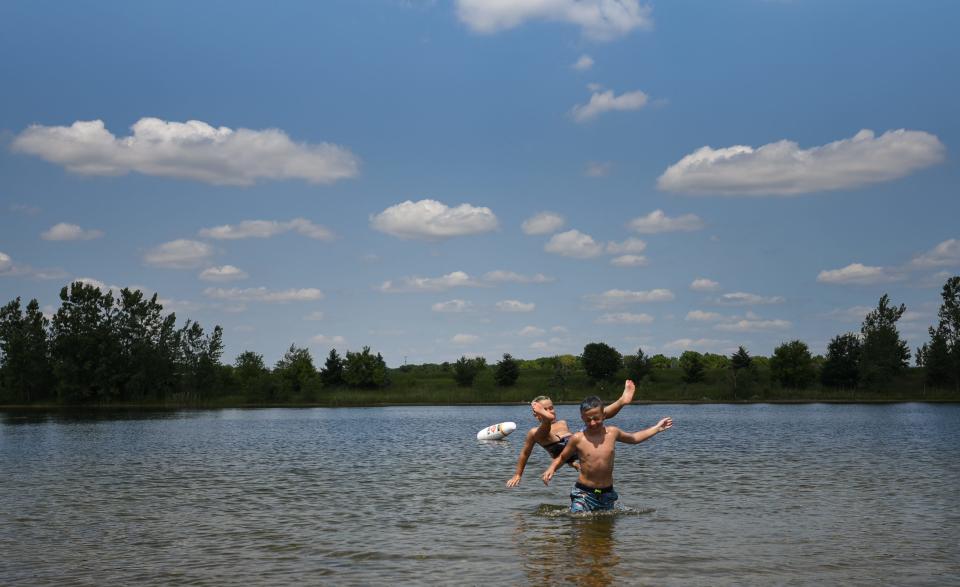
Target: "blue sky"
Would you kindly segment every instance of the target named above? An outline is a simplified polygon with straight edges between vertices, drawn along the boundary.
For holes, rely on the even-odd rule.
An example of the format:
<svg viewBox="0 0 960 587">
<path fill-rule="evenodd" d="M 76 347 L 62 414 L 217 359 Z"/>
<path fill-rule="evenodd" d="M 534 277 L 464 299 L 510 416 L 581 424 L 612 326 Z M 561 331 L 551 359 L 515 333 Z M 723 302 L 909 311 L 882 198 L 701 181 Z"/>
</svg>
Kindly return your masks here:
<svg viewBox="0 0 960 587">
<path fill-rule="evenodd" d="M 934 321 L 945 278 L 960 273 L 960 173 L 955 152 L 960 141 L 960 45 L 953 30 L 960 6 L 947 0 L 918 2 L 538 0 L 372 1 L 151 3 L 10 1 L 0 5 L 0 299 L 35 298 L 52 313 L 60 287 L 76 279 L 158 293 L 167 310 L 225 330 L 226 361 L 250 349 L 274 363 L 291 343 L 310 348 L 319 363 L 330 348 L 381 351 L 389 364 L 452 361 L 462 355 L 535 357 L 580 352 L 587 342 L 604 341 L 627 353 L 750 351 L 767 356 L 781 342 L 799 338 L 821 353 L 832 336 L 854 330 L 884 292 L 909 307 L 900 329 L 914 348 Z"/>
</svg>

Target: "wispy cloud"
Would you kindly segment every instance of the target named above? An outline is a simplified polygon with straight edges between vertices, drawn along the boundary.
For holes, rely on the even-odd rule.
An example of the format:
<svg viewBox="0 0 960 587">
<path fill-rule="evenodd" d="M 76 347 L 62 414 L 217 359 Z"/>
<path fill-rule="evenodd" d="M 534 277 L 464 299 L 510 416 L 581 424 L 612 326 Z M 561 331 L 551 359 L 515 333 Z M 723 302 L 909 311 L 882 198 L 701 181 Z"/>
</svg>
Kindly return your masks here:
<svg viewBox="0 0 960 587">
<path fill-rule="evenodd" d="M 635 218 L 629 222 L 628 227 L 637 232 L 643 234 L 652 234 L 681 231 L 688 232 L 701 230 L 704 226 L 703 221 L 697 216 L 693 214 L 687 214 L 676 217 L 669 217 L 662 210 L 658 209 L 645 216 Z"/>
<path fill-rule="evenodd" d="M 479 336 L 471 334 L 459 333 L 450 338 L 450 342 L 457 345 L 466 345 L 471 344 L 479 340 Z"/>
<path fill-rule="evenodd" d="M 439 240 L 453 237 L 480 234 L 493 231 L 498 228 L 498 219 L 488 207 L 478 207 L 467 204 L 451 207 L 433 199 L 425 199 L 415 202 L 408 200 L 388 208 L 370 219 L 371 227 L 380 232 L 401 238 L 408 239 Z"/>
<path fill-rule="evenodd" d="M 442 291 L 457 287 L 482 287 L 484 284 L 462 271 L 455 271 L 440 277 L 408 277 L 397 283 L 391 280 L 386 281 L 377 289 L 386 293 Z"/>
<path fill-rule="evenodd" d="M 618 111 L 630 111 L 642 109 L 648 102 L 649 98 L 643 91 L 638 90 L 624 93 L 618 96 L 612 90 L 593 92 L 588 103 L 581 105 L 575 105 L 569 113 L 578 124 L 588 122 L 607 112 Z"/>
<path fill-rule="evenodd" d="M 761 196 L 765 195 L 786 196 L 832 190 L 855 189 L 866 185 L 893 180 L 938 163 L 944 159 L 946 148 L 936 136 L 925 132 L 900 129 L 886 132 L 878 138 L 871 130 L 861 130 L 854 137 L 803 150 L 793 141 L 782 140 L 756 148 L 740 145 L 717 149 L 705 146 L 684 157 L 665 171 L 658 180 L 658 187 L 663 190 L 683 193 Z"/>
<path fill-rule="evenodd" d="M 469 311 L 473 308 L 473 303 L 460 299 L 454 299 L 444 302 L 440 302 L 436 303 L 431 306 L 432 311 L 440 313 L 461 313 Z"/>
<path fill-rule="evenodd" d="M 587 163 L 584 174 L 589 177 L 605 177 L 609 175 L 613 167 L 613 162 L 596 162 L 592 161 Z"/>
<path fill-rule="evenodd" d="M 236 288 L 227 289 L 221 288 L 206 288 L 203 292 L 206 296 L 214 299 L 238 302 L 255 302 L 278 303 L 310 301 L 315 301 L 323 299 L 324 295 L 321 290 L 314 288 L 289 289 L 277 291 L 262 287 L 244 289 Z"/>
<path fill-rule="evenodd" d="M 722 295 L 714 301 L 719 304 L 724 305 L 760 305 L 777 304 L 785 302 L 785 298 L 778 296 L 762 296 L 755 294 L 743 292 L 735 292 Z"/>
<path fill-rule="evenodd" d="M 536 305 L 533 303 L 527 303 L 516 300 L 504 300 L 496 303 L 495 307 L 496 307 L 498 311 L 505 312 L 531 312 L 535 310 Z"/>
<path fill-rule="evenodd" d="M 654 321 L 654 317 L 645 313 L 608 313 L 602 315 L 594 321 L 599 324 L 622 324 L 626 325 L 649 324 Z"/>
<path fill-rule="evenodd" d="M 698 310 L 692 310 L 694 311 L 689 311 L 685 317 L 685 320 L 699 322 L 708 322 L 717 321 L 723 319 L 722 315 L 718 313 Z"/>
<path fill-rule="evenodd" d="M 675 295 L 668 289 L 656 289 L 645 291 L 636 291 L 616 289 L 612 289 L 600 294 L 591 294 L 583 297 L 596 308 L 602 309 L 636 303 L 663 302 L 675 300 Z"/>
<path fill-rule="evenodd" d="M 229 281 L 242 280 L 250 277 L 246 272 L 232 265 L 224 265 L 217 267 L 210 267 L 201 272 L 199 275 L 200 280 L 222 282 Z"/>
<path fill-rule="evenodd" d="M 582 54 L 571 66 L 574 70 L 579 71 L 585 71 L 591 69 L 595 63 L 593 58 L 586 54 Z"/>
<path fill-rule="evenodd" d="M 555 279 L 540 273 L 532 275 L 525 275 L 509 271 L 499 270 L 496 270 L 485 273 L 483 277 L 483 281 L 494 283 L 540 284 L 553 282 Z"/>
<path fill-rule="evenodd" d="M 132 126 L 132 136 L 117 137 L 107 130 L 102 120 L 76 121 L 70 127 L 33 125 L 16 136 L 12 144 L 14 151 L 35 155 L 82 175 L 122 175 L 130 172 L 198 181 L 223 185 L 250 185 L 259 180 L 301 179 L 313 183 L 325 184 L 356 176 L 359 170 L 359 159 L 346 148 L 328 143 L 310 144 L 293 142 L 283 131 L 277 129 L 257 130 L 214 127 L 202 121 L 170 122 L 154 118 L 142 118 Z"/>
<path fill-rule="evenodd" d="M 201 229 L 198 235 L 208 238 L 227 240 L 254 238 L 267 238 L 287 232 L 293 231 L 307 237 L 319 240 L 333 240 L 335 237 L 334 233 L 325 227 L 315 224 L 308 220 L 301 218 L 297 218 L 284 222 L 264 220 L 251 220 L 243 221 L 235 225 L 224 225 Z"/>
</svg>

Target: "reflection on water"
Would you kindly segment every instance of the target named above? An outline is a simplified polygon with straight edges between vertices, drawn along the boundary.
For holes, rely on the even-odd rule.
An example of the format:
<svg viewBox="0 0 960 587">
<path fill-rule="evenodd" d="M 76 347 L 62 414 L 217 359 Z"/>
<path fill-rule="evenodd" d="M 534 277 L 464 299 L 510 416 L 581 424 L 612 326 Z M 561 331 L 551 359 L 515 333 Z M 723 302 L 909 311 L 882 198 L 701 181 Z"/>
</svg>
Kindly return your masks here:
<svg viewBox="0 0 960 587">
<path fill-rule="evenodd" d="M 543 450 L 533 453 L 520 488 L 505 489 L 522 443 L 521 435 L 496 442 L 477 442 L 475 431 L 496 422 L 529 420 L 529 406 L 335 409 L 287 409 L 108 413 L 0 412 L 0 584 L 275 585 L 304 584 L 364 585 L 373 583 L 434 584 L 840 584 L 949 585 L 960 577 L 960 459 L 960 405 L 905 404 L 885 406 L 630 406 L 618 415 L 618 425 L 633 431 L 671 414 L 675 428 L 644 444 L 618 448 L 615 476 L 621 509 L 610 515 L 570 515 L 568 493 L 577 473 L 564 467 L 548 488 L 538 479 L 549 460 Z"/>
</svg>

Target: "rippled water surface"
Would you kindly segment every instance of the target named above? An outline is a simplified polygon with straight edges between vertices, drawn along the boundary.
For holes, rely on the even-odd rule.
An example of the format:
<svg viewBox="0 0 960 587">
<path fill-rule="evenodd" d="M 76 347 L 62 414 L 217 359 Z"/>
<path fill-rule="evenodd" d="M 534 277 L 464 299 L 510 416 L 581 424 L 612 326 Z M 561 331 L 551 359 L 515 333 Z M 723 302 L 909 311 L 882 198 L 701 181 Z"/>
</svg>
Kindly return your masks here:
<svg viewBox="0 0 960 587">
<path fill-rule="evenodd" d="M 612 423 L 633 431 L 672 415 L 675 428 L 640 445 L 618 445 L 615 484 L 625 511 L 615 516 L 573 517 L 565 513 L 575 472 L 566 467 L 547 488 L 538 479 L 549 458 L 537 448 L 518 489 L 505 488 L 532 417 L 524 406 L 234 410 L 96 414 L 88 418 L 0 411 L 0 585 L 135 585 L 444 584 L 769 584 L 960 585 L 960 405 L 899 404 L 895 405 L 628 406 Z M 479 442 L 473 436 L 483 426 L 506 420 L 517 421 L 521 429 L 503 442 Z M 559 417 L 576 422 L 576 406 L 558 406 Z"/>
</svg>

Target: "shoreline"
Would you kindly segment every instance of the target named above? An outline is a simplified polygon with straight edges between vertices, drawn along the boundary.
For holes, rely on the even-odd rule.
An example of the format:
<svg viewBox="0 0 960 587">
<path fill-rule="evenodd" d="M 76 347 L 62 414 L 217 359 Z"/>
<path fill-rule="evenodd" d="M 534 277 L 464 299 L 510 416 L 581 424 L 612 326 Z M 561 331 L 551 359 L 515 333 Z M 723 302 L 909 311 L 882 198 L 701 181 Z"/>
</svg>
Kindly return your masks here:
<svg viewBox="0 0 960 587">
<path fill-rule="evenodd" d="M 425 402 L 382 402 L 332 403 L 312 402 L 304 403 L 293 402 L 289 403 L 253 403 L 222 405 L 195 403 L 171 404 L 140 404 L 134 403 L 70 405 L 54 404 L 25 405 L 19 404 L 0 405 L 0 411 L 85 411 L 114 410 L 155 410 L 160 411 L 183 410 L 270 409 L 283 408 L 301 409 L 316 408 L 349 408 L 368 407 L 372 408 L 395 407 L 439 407 L 528 406 L 529 402 L 451 402 L 447 403 Z M 636 400 L 629 404 L 646 406 L 659 405 L 799 405 L 824 404 L 877 405 L 914 403 L 933 404 L 960 404 L 960 400 L 950 399 L 834 399 L 750 400 Z M 571 406 L 580 405 L 575 401 L 555 401 L 554 404 Z"/>
</svg>

